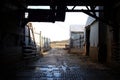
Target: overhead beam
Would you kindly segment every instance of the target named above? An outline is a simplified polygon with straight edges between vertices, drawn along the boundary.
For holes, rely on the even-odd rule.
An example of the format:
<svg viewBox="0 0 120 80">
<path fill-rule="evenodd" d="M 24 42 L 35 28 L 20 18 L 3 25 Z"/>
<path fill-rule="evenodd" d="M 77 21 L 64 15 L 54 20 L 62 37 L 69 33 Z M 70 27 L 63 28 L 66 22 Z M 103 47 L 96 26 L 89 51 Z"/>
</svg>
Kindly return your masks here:
<svg viewBox="0 0 120 80">
<path fill-rule="evenodd" d="M 64 11 L 69 12 L 84 12 L 82 11 L 89 12 L 103 12 L 103 10 L 82 10 L 84 9 L 78 10 L 67 9 Z M 41 12 L 49 12 L 53 10 L 44 10 L 40 9 L 42 10 L 38 9 L 40 10 L 32 9 L 27 9 L 26 12 L 32 12 L 36 11 Z M 56 11 L 56 10 L 55 9 L 55 11 Z"/>
<path fill-rule="evenodd" d="M 106 0 L 62 0 L 63 3 L 68 6 L 75 6 L 73 5 L 80 6 L 103 6 Z M 61 0 L 27 0 L 27 5 L 53 5 L 54 2 L 55 6 L 57 4 L 58 5 L 60 1 L 61 3 Z"/>
<path fill-rule="evenodd" d="M 104 19 L 99 17 L 95 15 L 90 13 L 91 12 L 85 11 L 83 10 L 82 12 L 96 19 L 97 20 L 101 21 L 102 22 L 107 25 L 112 26 L 118 26 L 118 24 L 111 23 L 109 22 L 110 20 L 104 18 Z"/>
<path fill-rule="evenodd" d="M 92 14 L 93 13 L 96 17 L 96 13 L 94 11 L 96 7 L 97 6 L 90 6 L 91 10 L 93 10 Z"/>
<path fill-rule="evenodd" d="M 80 9 L 82 10 L 66 10 L 66 12 L 103 12 L 103 10 L 84 10 Z"/>
<path fill-rule="evenodd" d="M 74 10 L 74 8 L 77 6 L 75 6 L 71 9 Z"/>
</svg>

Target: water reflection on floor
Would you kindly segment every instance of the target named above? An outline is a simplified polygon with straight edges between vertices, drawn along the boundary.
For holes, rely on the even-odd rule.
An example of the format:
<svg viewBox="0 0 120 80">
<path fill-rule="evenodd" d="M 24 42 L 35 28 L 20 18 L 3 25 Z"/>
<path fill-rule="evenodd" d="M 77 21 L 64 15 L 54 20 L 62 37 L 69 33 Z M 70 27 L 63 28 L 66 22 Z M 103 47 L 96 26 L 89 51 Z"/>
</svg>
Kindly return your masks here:
<svg viewBox="0 0 120 80">
<path fill-rule="evenodd" d="M 116 76 L 111 76 L 114 75 L 110 73 L 110 69 L 106 67 L 92 63 L 88 60 L 90 59 L 80 57 L 76 55 L 66 53 L 66 51 L 62 50 L 54 49 L 50 51 L 49 50 L 48 54 L 47 54 L 42 58 L 41 58 L 38 60 L 32 63 L 25 63 L 23 67 L 22 68 L 17 70 L 16 73 L 16 80 L 117 80 L 119 78 L 120 80 L 120 77 Z"/>
</svg>

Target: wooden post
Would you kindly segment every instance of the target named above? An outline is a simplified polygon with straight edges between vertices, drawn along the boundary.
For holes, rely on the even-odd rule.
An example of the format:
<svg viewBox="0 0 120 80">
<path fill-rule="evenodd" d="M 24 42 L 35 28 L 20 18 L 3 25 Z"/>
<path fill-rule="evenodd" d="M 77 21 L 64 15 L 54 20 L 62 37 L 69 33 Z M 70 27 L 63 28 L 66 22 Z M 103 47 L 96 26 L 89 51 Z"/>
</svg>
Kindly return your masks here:
<svg viewBox="0 0 120 80">
<path fill-rule="evenodd" d="M 39 34 L 40 38 L 39 37 L 40 40 L 40 53 L 42 49 L 42 42 L 41 31 L 40 32 L 40 36 Z"/>
</svg>

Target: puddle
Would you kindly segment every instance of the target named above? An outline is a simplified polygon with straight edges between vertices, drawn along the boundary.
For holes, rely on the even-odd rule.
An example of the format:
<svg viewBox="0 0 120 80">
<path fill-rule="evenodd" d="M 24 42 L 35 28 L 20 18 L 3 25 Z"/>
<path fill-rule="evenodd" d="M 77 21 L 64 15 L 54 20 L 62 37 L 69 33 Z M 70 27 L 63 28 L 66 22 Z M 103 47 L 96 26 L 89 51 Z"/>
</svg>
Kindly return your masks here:
<svg viewBox="0 0 120 80">
<path fill-rule="evenodd" d="M 61 77 L 61 75 L 60 71 L 54 71 L 53 73 L 54 77 L 58 77 L 56 78 Z"/>
<path fill-rule="evenodd" d="M 62 70 L 65 72 L 69 71 L 70 70 L 69 67 L 62 66 Z"/>
<path fill-rule="evenodd" d="M 40 71 L 44 73 L 46 76 L 47 77 L 51 80 L 53 79 L 50 77 L 57 77 L 57 78 L 61 76 L 60 69 L 61 68 L 59 68 L 54 65 L 46 65 L 48 66 L 43 66 L 39 67 L 41 66 L 35 68 L 37 69 L 34 70 L 39 71 Z"/>
<path fill-rule="evenodd" d="M 71 67 L 68 67 L 68 65 L 65 62 L 63 62 L 63 65 L 60 65 L 60 66 L 55 66 L 55 65 L 45 65 L 45 66 L 39 66 L 39 67 L 36 67 L 36 69 L 37 71 L 41 71 L 42 73 L 44 73 L 47 78 L 49 78 L 49 80 L 54 80 L 52 79 L 54 77 L 54 78 L 60 78 L 62 76 L 62 72 L 64 72 L 64 73 L 69 73 L 70 71 L 78 71 L 81 68 L 77 66 L 73 67 L 72 65 Z M 48 79 L 47 80 L 48 80 Z"/>
<path fill-rule="evenodd" d="M 45 65 L 48 67 L 52 67 L 52 68 L 57 66 L 53 65 Z"/>
<path fill-rule="evenodd" d="M 46 75 L 46 77 L 53 77 L 53 76 L 52 72 L 47 72 Z"/>
</svg>

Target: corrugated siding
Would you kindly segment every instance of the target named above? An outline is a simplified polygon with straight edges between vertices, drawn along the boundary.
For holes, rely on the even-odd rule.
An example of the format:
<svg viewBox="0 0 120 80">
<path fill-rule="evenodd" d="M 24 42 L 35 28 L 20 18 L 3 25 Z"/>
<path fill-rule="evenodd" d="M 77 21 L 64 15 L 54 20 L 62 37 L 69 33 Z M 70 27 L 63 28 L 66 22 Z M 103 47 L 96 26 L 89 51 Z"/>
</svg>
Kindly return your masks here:
<svg viewBox="0 0 120 80">
<path fill-rule="evenodd" d="M 90 33 L 90 46 L 93 47 L 97 47 L 98 45 L 98 35 L 99 37 L 98 32 L 99 34 L 98 27 L 98 22 L 95 22 L 92 26 L 91 24 Z"/>
<path fill-rule="evenodd" d="M 74 48 L 82 48 L 84 43 L 84 32 L 79 33 L 75 32 L 77 33 L 74 32 L 71 32 L 71 39 L 72 37 L 71 42 L 71 47 Z"/>
</svg>

